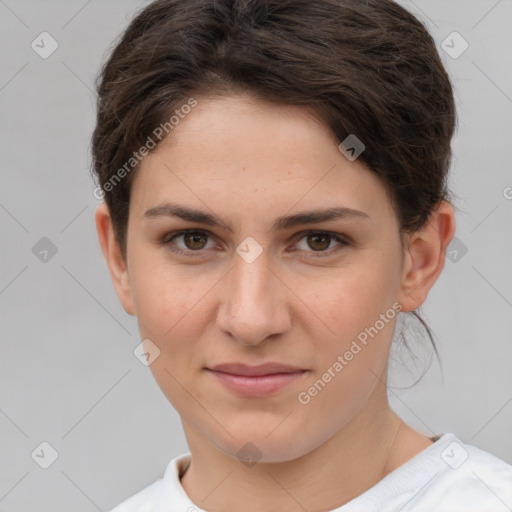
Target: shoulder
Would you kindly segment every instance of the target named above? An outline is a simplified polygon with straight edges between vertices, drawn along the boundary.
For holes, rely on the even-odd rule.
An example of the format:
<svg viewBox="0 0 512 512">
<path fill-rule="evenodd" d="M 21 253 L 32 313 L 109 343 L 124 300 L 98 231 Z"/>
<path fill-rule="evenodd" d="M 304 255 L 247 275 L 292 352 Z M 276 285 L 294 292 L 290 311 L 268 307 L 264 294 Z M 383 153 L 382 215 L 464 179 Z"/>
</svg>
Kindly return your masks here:
<svg viewBox="0 0 512 512">
<path fill-rule="evenodd" d="M 472 445 L 465 444 L 454 436 L 452 440 L 440 453 L 441 458 L 447 467 L 441 466 L 439 472 L 432 483 L 432 492 L 440 498 L 446 510 L 463 510 L 459 504 L 463 503 L 466 511 L 478 510 L 480 512 L 504 510 L 510 510 L 512 506 L 512 466 L 494 455 Z"/>
<path fill-rule="evenodd" d="M 163 479 L 161 479 L 143 489 L 136 494 L 127 499 L 110 511 L 111 512 L 152 512 L 156 510 L 155 505 L 160 499 L 163 489 Z"/>
<path fill-rule="evenodd" d="M 444 435 L 418 458 L 421 464 L 416 467 L 422 477 L 411 494 L 408 511 L 415 512 L 434 509 L 438 512 L 494 512 L 510 510 L 512 506 L 512 466 L 492 454 L 474 446 L 463 442 L 452 433 Z"/>
<path fill-rule="evenodd" d="M 403 512 L 504 512 L 512 510 L 512 466 L 494 455 L 469 444 L 464 443 L 451 433 L 446 433 L 434 443 L 388 475 L 372 488 L 338 510 L 345 512 L 361 512 L 362 510 L 374 512 L 395 512 L 399 509 Z"/>
<path fill-rule="evenodd" d="M 188 461 L 190 454 L 183 454 L 172 459 L 169 463 L 162 478 L 151 484 L 127 499 L 109 512 L 160 512 L 168 508 L 170 503 L 177 507 L 189 506 L 188 498 L 184 492 L 179 479 L 179 471 L 181 466 Z"/>
</svg>

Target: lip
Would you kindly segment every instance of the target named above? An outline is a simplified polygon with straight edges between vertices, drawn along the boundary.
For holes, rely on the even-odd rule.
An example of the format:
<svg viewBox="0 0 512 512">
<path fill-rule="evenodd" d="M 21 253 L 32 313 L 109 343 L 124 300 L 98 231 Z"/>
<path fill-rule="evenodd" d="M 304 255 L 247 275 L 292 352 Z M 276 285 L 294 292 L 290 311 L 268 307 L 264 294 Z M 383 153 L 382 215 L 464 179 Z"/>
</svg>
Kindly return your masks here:
<svg viewBox="0 0 512 512">
<path fill-rule="evenodd" d="M 212 368 L 206 368 L 219 382 L 232 391 L 242 396 L 251 397 L 260 397 L 270 395 L 276 393 L 288 385 L 301 378 L 307 373 L 307 370 L 278 363 L 268 363 L 255 366 L 251 366 L 240 363 L 227 363 L 215 366 Z"/>
</svg>

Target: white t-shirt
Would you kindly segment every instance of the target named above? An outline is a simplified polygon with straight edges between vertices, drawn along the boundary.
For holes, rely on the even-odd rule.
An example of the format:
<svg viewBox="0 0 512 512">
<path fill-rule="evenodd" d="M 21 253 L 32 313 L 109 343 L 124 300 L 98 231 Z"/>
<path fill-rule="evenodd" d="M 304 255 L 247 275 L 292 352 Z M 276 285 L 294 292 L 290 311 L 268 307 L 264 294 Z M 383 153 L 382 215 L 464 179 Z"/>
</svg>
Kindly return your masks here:
<svg viewBox="0 0 512 512">
<path fill-rule="evenodd" d="M 491 454 L 473 446 L 464 444 L 452 433 L 446 433 L 431 445 L 389 474 L 371 488 L 349 502 L 330 512 L 512 512 L 512 466 Z M 110 512 L 208 512 L 191 501 L 180 483 L 179 474 L 181 468 L 189 462 L 189 453 L 173 458 L 168 465 L 163 478 L 150 485 L 115 508 Z"/>
</svg>

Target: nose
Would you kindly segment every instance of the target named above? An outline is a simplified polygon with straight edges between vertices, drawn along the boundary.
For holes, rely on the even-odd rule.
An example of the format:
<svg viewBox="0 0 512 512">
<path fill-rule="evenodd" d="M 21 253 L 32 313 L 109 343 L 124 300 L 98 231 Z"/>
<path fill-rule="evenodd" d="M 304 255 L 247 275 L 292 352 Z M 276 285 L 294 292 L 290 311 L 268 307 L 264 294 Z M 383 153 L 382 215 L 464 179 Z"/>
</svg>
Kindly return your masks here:
<svg viewBox="0 0 512 512">
<path fill-rule="evenodd" d="M 235 262 L 235 266 L 224 279 L 221 294 L 221 303 L 218 310 L 217 325 L 221 330 L 230 335 L 240 343 L 248 346 L 260 344 L 271 336 L 285 333 L 291 327 L 291 317 L 289 309 L 290 292 L 275 270 L 271 269 L 265 251 L 254 261 L 249 263 L 241 259 Z"/>
</svg>

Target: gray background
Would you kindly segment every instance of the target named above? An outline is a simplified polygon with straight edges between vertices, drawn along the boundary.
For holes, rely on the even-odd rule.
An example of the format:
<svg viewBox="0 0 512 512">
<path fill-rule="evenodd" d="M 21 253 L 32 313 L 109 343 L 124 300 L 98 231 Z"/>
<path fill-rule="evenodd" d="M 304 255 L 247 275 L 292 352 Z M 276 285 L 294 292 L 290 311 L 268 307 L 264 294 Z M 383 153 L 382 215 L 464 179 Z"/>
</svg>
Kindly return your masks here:
<svg viewBox="0 0 512 512">
<path fill-rule="evenodd" d="M 98 201 L 92 194 L 94 186 L 89 174 L 89 141 L 94 125 L 93 81 L 107 48 L 143 2 L 134 0 L 88 1 L 0 0 L 0 94 L 1 124 L 0 222 L 2 239 L 0 274 L 0 309 L 2 333 L 0 365 L 0 511 L 9 512 L 44 510 L 84 512 L 109 509 L 161 476 L 170 458 L 187 450 L 179 418 L 153 380 L 149 370 L 134 357 L 133 350 L 140 342 L 136 320 L 126 314 L 117 301 L 97 240 L 93 217 Z M 404 420 L 428 435 L 454 431 L 459 437 L 512 463 L 512 360 L 512 303 L 511 172 L 512 55 L 511 0 L 406 1 L 402 3 L 425 21 L 434 36 L 455 85 L 460 124 L 453 145 L 452 189 L 457 193 L 457 245 L 450 248 L 452 258 L 425 305 L 424 314 L 437 335 L 444 373 L 435 361 L 418 385 L 407 388 L 419 375 L 429 352 L 427 343 L 417 345 L 417 360 L 393 366 L 390 394 L 392 404 Z M 48 31 L 60 46 L 48 59 L 42 59 L 30 46 L 42 31 Z M 442 49 L 442 41 L 455 30 L 470 44 L 468 50 L 455 60 Z M 48 469 L 42 469 L 30 455 L 44 441 L 49 442 L 60 455 Z M 45 257 L 33 247 L 45 236 L 57 247 L 57 254 Z"/>
</svg>

